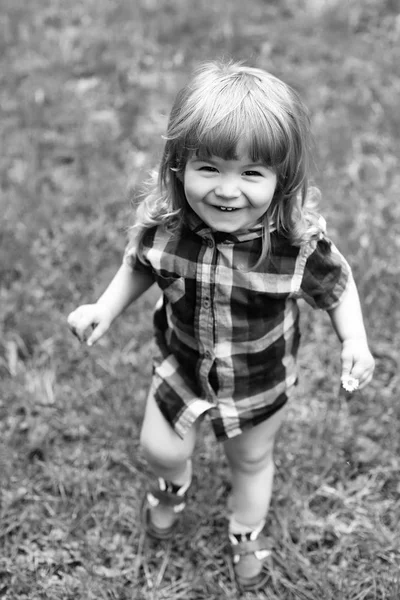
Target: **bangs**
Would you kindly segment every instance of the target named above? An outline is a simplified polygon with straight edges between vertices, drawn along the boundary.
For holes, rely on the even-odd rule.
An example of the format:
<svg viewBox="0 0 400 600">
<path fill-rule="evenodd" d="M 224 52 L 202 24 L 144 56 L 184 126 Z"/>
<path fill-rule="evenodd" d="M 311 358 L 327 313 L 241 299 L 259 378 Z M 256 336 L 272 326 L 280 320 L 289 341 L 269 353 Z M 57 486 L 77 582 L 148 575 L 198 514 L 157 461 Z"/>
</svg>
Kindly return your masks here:
<svg viewBox="0 0 400 600">
<path fill-rule="evenodd" d="M 217 86 L 193 95 L 181 108 L 185 114 L 181 114 L 181 119 L 168 132 L 168 138 L 174 147 L 179 163 L 185 163 L 188 156 L 194 152 L 197 156 L 207 158 L 213 155 L 226 160 L 238 159 L 238 148 L 249 156 L 253 162 L 262 162 L 270 167 L 279 168 L 285 163 L 290 149 L 290 140 L 281 107 L 270 98 L 266 102 L 265 93 L 260 91 L 252 78 L 242 76 L 224 85 Z"/>
<path fill-rule="evenodd" d="M 198 157 L 209 158 L 214 155 L 226 160 L 238 160 L 238 147 L 247 154 L 253 162 L 264 162 L 267 166 L 276 168 L 282 165 L 285 161 L 288 149 L 288 140 L 282 129 L 271 115 L 266 115 L 264 111 L 247 95 L 238 106 L 227 112 L 225 107 L 220 111 L 215 110 L 211 118 L 194 123 L 192 127 L 182 141 L 182 146 L 188 152 L 195 152 Z"/>
<path fill-rule="evenodd" d="M 199 158 L 208 158 L 216 156 L 225 160 L 239 160 L 238 150 L 249 157 L 252 162 L 262 162 L 269 167 L 278 168 L 285 162 L 288 145 L 284 135 L 273 131 L 264 115 L 262 121 L 255 117 L 256 125 L 247 110 L 239 110 L 228 115 L 217 124 L 205 130 L 197 129 L 185 140 L 184 145 L 188 150 L 193 149 Z"/>
</svg>

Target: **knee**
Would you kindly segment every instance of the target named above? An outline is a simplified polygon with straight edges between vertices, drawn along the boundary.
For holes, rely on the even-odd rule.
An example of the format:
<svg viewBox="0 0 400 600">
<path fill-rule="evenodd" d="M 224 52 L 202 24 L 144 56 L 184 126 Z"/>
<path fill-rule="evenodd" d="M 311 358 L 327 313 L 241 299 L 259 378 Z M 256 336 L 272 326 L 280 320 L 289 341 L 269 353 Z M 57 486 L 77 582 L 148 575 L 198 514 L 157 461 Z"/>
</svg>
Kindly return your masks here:
<svg viewBox="0 0 400 600">
<path fill-rule="evenodd" d="M 274 469 L 273 460 L 273 442 L 261 448 L 254 448 L 250 449 L 246 448 L 241 448 L 229 453 L 228 458 L 230 464 L 233 469 L 250 475 L 268 469 Z"/>
<path fill-rule="evenodd" d="M 186 456 L 183 448 L 157 436 L 155 431 L 150 435 L 146 430 L 142 430 L 140 440 L 141 451 L 145 459 L 151 466 L 163 469 L 172 469 L 180 465 L 190 457 Z"/>
</svg>

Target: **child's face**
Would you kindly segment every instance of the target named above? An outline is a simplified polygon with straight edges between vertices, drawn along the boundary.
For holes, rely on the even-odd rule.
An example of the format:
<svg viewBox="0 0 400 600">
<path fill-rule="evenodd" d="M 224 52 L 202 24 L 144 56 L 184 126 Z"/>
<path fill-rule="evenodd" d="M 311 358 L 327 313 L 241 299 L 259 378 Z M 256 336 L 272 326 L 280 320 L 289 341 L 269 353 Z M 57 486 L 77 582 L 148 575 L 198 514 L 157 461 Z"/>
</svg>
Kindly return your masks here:
<svg viewBox="0 0 400 600">
<path fill-rule="evenodd" d="M 270 205 L 273 198 L 277 182 L 277 177 L 274 171 L 261 162 L 254 163 L 247 155 L 238 149 L 238 160 L 226 160 L 216 156 L 210 158 L 201 159 L 194 155 L 189 158 L 185 167 L 183 179 L 184 189 L 187 201 L 196 214 L 211 228 L 216 231 L 231 233 L 249 229 L 256 224 L 265 213 Z"/>
</svg>

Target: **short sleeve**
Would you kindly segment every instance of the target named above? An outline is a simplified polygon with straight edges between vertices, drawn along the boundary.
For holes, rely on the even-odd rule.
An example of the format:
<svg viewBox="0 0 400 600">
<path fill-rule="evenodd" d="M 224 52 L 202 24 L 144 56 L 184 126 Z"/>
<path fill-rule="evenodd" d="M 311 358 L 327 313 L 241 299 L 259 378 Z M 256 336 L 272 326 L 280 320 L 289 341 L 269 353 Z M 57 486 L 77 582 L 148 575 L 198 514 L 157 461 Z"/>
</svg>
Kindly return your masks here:
<svg viewBox="0 0 400 600">
<path fill-rule="evenodd" d="M 305 263 L 299 291 L 299 296 L 315 308 L 330 310 L 340 303 L 351 276 L 351 268 L 343 256 L 336 247 L 331 240 L 322 234 L 319 240 L 311 242 L 312 248 Z"/>
<path fill-rule="evenodd" d="M 143 259 L 138 258 L 136 246 L 129 242 L 126 247 L 124 253 L 122 262 L 128 266 L 131 270 L 135 272 L 146 273 L 153 273 L 152 268 L 150 264 L 146 260 L 144 256 Z"/>
</svg>

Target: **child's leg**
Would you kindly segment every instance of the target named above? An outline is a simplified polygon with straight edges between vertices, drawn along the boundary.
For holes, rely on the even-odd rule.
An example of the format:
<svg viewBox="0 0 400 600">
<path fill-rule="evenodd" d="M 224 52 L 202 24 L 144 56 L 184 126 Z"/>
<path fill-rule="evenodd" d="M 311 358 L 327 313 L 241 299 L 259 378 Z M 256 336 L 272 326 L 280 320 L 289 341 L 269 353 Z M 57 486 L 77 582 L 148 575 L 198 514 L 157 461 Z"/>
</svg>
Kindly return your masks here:
<svg viewBox="0 0 400 600">
<path fill-rule="evenodd" d="M 144 456 L 148 462 L 156 476 L 173 485 L 173 492 L 185 492 L 191 481 L 191 457 L 195 446 L 198 422 L 191 428 L 183 439 L 178 436 L 161 412 L 153 396 L 150 394 L 147 401 L 144 419 L 141 434 L 141 444 Z M 176 516 L 169 506 L 161 506 L 151 507 L 151 514 L 152 522 L 159 528 L 167 528 L 175 521 Z"/>
<path fill-rule="evenodd" d="M 264 522 L 268 511 L 271 498 L 274 471 L 273 450 L 276 435 L 285 416 L 285 409 L 280 409 L 272 417 L 240 435 L 234 438 L 227 440 L 224 444 L 226 455 L 232 471 L 231 515 L 231 527 L 236 528 L 238 533 L 254 530 L 259 528 Z"/>
<path fill-rule="evenodd" d="M 269 577 L 268 568 L 265 573 L 266 561 L 269 554 L 269 550 L 264 539 L 258 537 L 264 526 L 271 499 L 274 470 L 273 455 L 273 450 L 275 438 L 284 417 L 285 410 L 281 409 L 269 419 L 238 436 L 228 440 L 224 443 L 226 455 L 232 471 L 232 490 L 230 500 L 231 515 L 229 521 L 229 535 L 232 546 L 235 575 L 239 585 L 244 589 L 257 589 L 263 586 Z"/>
</svg>

